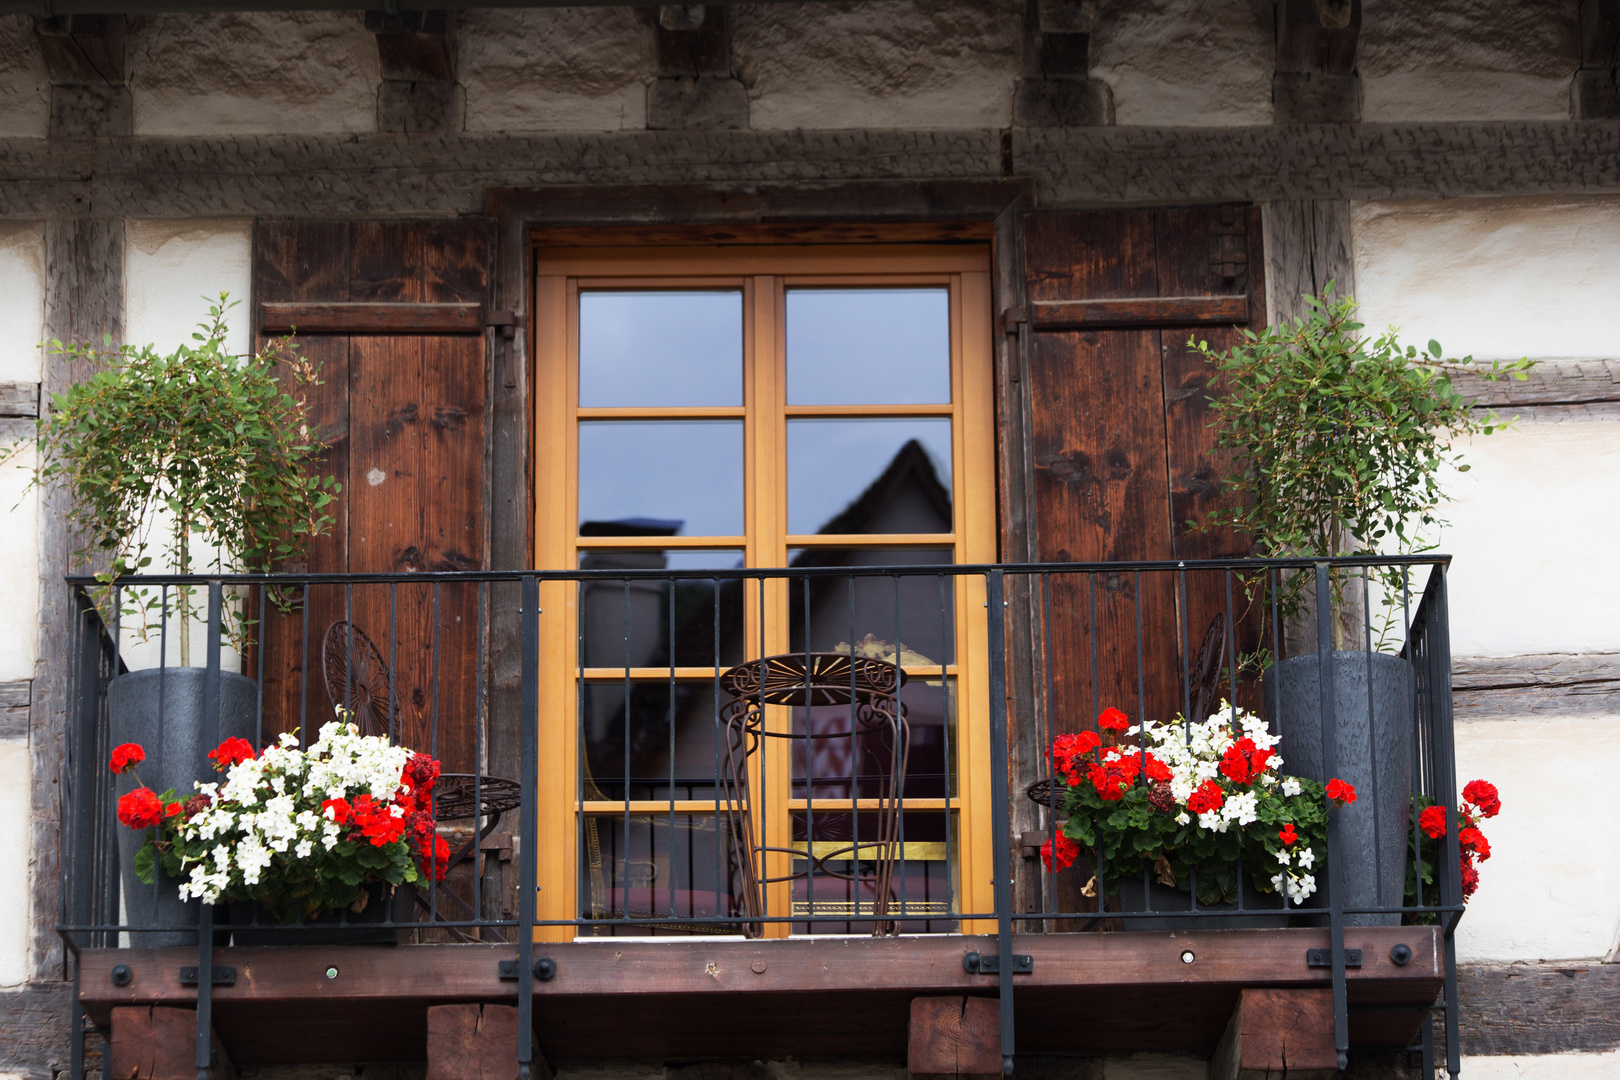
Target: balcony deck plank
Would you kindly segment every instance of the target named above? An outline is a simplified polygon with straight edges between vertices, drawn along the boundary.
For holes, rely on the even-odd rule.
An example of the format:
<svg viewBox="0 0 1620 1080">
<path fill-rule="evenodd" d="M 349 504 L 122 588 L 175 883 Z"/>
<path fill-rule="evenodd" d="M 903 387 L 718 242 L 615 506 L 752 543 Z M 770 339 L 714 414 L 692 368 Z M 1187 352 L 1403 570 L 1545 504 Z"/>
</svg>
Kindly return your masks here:
<svg viewBox="0 0 1620 1080">
<path fill-rule="evenodd" d="M 904 1053 L 911 998 L 926 993 L 995 993 L 996 977 L 966 973 L 961 960 L 968 951 L 995 952 L 992 937 L 915 936 L 899 938 L 832 937 L 761 941 L 725 939 L 599 940 L 535 946 L 558 965 L 555 979 L 534 983 L 536 1028 L 542 1048 L 553 1062 L 608 1056 L 727 1056 L 832 1053 Z M 1020 935 L 1013 950 L 1035 956 L 1034 974 L 1016 978 L 1020 1051 L 1212 1050 L 1242 987 L 1328 986 L 1328 971 L 1306 966 L 1306 949 L 1327 947 L 1325 929 Z M 516 957 L 514 945 L 217 948 L 214 963 L 237 967 L 237 983 L 214 989 L 214 1023 L 233 1059 L 246 1063 L 423 1060 L 426 1008 L 434 1003 L 514 1001 L 517 983 L 498 977 L 498 961 Z M 1346 945 L 1364 950 L 1365 966 L 1349 972 L 1353 1043 L 1404 1046 L 1442 984 L 1441 938 L 1432 927 L 1348 929 Z M 192 1004 L 196 988 L 179 985 L 179 967 L 197 962 L 191 948 L 88 950 L 82 953 L 81 994 L 88 1014 L 103 1024 L 114 1004 Z M 1397 941 L 1412 947 L 1413 960 L 1398 967 L 1388 957 Z M 125 988 L 112 985 L 111 968 L 129 964 L 135 976 Z"/>
</svg>

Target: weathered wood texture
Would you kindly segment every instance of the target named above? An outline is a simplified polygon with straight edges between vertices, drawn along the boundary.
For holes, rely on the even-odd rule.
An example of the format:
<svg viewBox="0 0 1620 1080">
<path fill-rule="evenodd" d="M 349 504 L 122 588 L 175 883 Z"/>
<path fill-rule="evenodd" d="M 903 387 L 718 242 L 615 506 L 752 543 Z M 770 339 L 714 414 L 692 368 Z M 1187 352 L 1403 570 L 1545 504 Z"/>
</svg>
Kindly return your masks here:
<svg viewBox="0 0 1620 1080">
<path fill-rule="evenodd" d="M 322 384 L 308 391 L 318 434 L 329 447 L 322 466 L 343 484 L 333 531 L 310 546 L 310 571 L 363 573 L 482 569 L 486 547 L 486 343 L 480 318 L 456 315 L 450 323 L 459 333 L 424 332 L 421 311 L 477 311 L 487 303 L 491 244 L 486 223 L 467 220 L 425 223 L 261 222 L 255 229 L 255 300 L 273 309 L 397 311 L 389 333 L 315 332 L 296 338 L 304 355 L 321 363 Z M 267 733 L 315 725 L 330 712 L 320 658 L 321 636 L 338 620 L 352 621 L 374 642 L 391 670 L 401 741 L 442 758 L 447 772 L 478 769 L 478 599 L 474 586 L 408 584 L 309 587 L 300 610 L 266 619 L 265 722 Z"/>
<path fill-rule="evenodd" d="M 164 1006 L 125 1006 L 112 1009 L 108 1055 L 107 1080 L 193 1080 L 197 1076 L 198 1016 L 196 1008 Z M 235 1071 L 216 1034 L 213 1040 L 213 1077 L 223 1080 L 234 1080 Z"/>
<path fill-rule="evenodd" d="M 1180 297 L 1140 298 L 1094 301 L 1051 301 L 1034 303 L 1031 308 L 1032 324 L 1038 330 L 1101 329 L 1140 326 L 1179 326 L 1247 324 L 1250 320 L 1247 297 Z"/>
<path fill-rule="evenodd" d="M 733 244 L 831 244 L 981 242 L 992 239 L 991 221 L 961 221 L 867 222 L 855 221 L 823 222 L 790 222 L 722 225 L 706 224 L 672 224 L 639 226 L 543 227 L 530 230 L 529 239 L 535 247 L 646 247 Z"/>
<path fill-rule="evenodd" d="M 27 740 L 29 733 L 29 720 L 32 691 L 32 682 L 28 680 L 0 684 L 0 740 Z"/>
<path fill-rule="evenodd" d="M 465 1004 L 432 1006 L 427 1009 L 427 1061 L 426 1080 L 517 1080 L 519 1073 L 517 1059 L 519 1036 L 518 1011 L 513 1005 Z M 542 1056 L 530 1064 L 532 1080 L 550 1080 L 551 1073 Z M 533 1030 L 527 1035 L 532 1047 Z"/>
<path fill-rule="evenodd" d="M 52 487 L 39 492 L 39 573 L 40 577 L 39 642 L 30 712 L 31 788 L 31 963 L 35 979 L 62 979 L 62 947 L 55 931 L 59 913 L 60 783 L 64 744 L 69 657 L 61 644 L 70 640 L 69 598 L 61 579 L 70 571 L 70 556 L 77 544 L 67 525 L 68 497 L 61 487 Z M 101 344 L 104 334 L 122 340 L 124 228 L 122 220 L 79 219 L 46 223 L 44 339 Z M 46 350 L 40 400 L 44 403 L 90 373 L 82 366 Z"/>
<path fill-rule="evenodd" d="M 488 189 L 544 185 L 702 183 L 730 185 L 743 197 L 760 185 L 836 180 L 1030 177 L 1038 182 L 1046 205 L 1614 192 L 1620 189 L 1620 120 L 1287 125 L 1205 129 L 1107 127 L 1014 129 L 1004 158 L 1001 132 L 991 129 L 908 131 L 738 131 L 528 135 L 215 136 L 188 138 L 121 138 L 69 141 L 0 139 L 0 217 L 40 218 L 75 213 L 92 204 L 101 213 L 129 216 L 447 214 L 480 211 Z"/>
<path fill-rule="evenodd" d="M 1456 720 L 1523 718 L 1620 713 L 1620 654 L 1549 654 L 1498 658 L 1456 657 L 1452 660 L 1453 705 Z"/>
<path fill-rule="evenodd" d="M 33 418 L 38 416 L 40 387 L 38 383 L 0 383 L 0 417 L 17 418 Z"/>
<path fill-rule="evenodd" d="M 1505 379 L 1491 380 L 1466 373 L 1453 376 L 1453 383 L 1460 392 L 1477 399 L 1477 409 L 1492 409 L 1505 418 L 1513 418 L 1524 423 L 1551 423 L 1590 420 L 1612 421 L 1620 418 L 1620 361 L 1604 359 L 1573 361 L 1540 361 L 1529 371 L 1526 380 Z"/>
<path fill-rule="evenodd" d="M 1347 200 L 1288 200 L 1267 203 L 1263 209 L 1269 299 L 1274 321 L 1293 320 L 1309 311 L 1301 299 L 1302 295 L 1320 295 L 1330 281 L 1335 284 L 1335 295 L 1354 295 L 1354 269 L 1350 209 Z"/>
<path fill-rule="evenodd" d="M 1560 964 L 1466 965 L 1459 967 L 1459 1037 L 1464 1054 L 1495 1055 L 1527 1055 L 1620 1049 L 1620 965 L 1593 962 Z"/>
<path fill-rule="evenodd" d="M 994 998 L 952 996 L 948 997 L 917 997 L 911 1002 L 907 1065 L 911 1080 L 942 1080 L 959 1077 L 997 1077 L 1002 1075 L 999 1000 Z"/>
<path fill-rule="evenodd" d="M 284 303 L 261 303 L 259 330 L 265 333 L 282 333 L 405 334 L 475 333 L 482 330 L 482 305 L 475 303 Z"/>
<path fill-rule="evenodd" d="M 994 991 L 996 976 L 965 973 L 963 954 L 994 949 L 988 937 L 918 936 L 892 939 L 685 940 L 545 945 L 543 952 L 557 963 L 556 978 L 534 984 L 536 1033 L 549 1061 L 609 1056 L 713 1058 L 810 1053 L 904 1053 L 912 998 L 921 995 L 980 996 Z M 1243 987 L 1325 987 L 1330 973 L 1306 965 L 1306 949 L 1327 946 L 1326 929 L 1216 932 L 1019 935 L 1014 950 L 1035 956 L 1034 974 L 1018 977 L 1019 1041 L 1022 1051 L 1212 1050 Z M 215 960 L 253 973 L 215 991 L 215 1026 L 238 1064 L 326 1060 L 421 1060 L 426 1054 L 425 1021 L 428 1006 L 459 1003 L 514 1003 L 516 983 L 499 979 L 497 961 L 515 956 L 515 946 L 458 946 L 220 949 Z M 1441 986 L 1438 934 L 1427 927 L 1349 929 L 1345 943 L 1370 959 L 1349 974 L 1354 1045 L 1403 1045 L 1411 1030 L 1409 1011 L 1426 1007 Z M 87 951 L 83 979 L 86 1007 L 99 1020 L 124 1004 L 190 1005 L 196 992 L 176 980 L 185 949 Z M 1417 955 L 1405 968 L 1387 960 L 1394 943 L 1407 942 Z M 114 987 L 108 973 L 119 962 L 130 964 L 136 976 L 127 987 Z"/>
<path fill-rule="evenodd" d="M 68 1013 L 70 1006 L 70 988 L 66 983 L 51 986 L 0 993 L 0 1072 L 25 1077 L 29 1080 L 59 1080 L 70 1078 Z M 100 1071 L 102 1039 L 90 1038 L 86 1045 L 86 1074 L 91 1077 Z"/>
<path fill-rule="evenodd" d="M 1277 123 L 1308 123 L 1353 122 L 1360 119 L 1360 95 L 1355 63 L 1362 14 L 1360 0 L 1284 0 L 1275 5 L 1276 65 L 1272 87 L 1273 113 Z"/>
<path fill-rule="evenodd" d="M 1210 1080 L 1268 1080 L 1285 1077 L 1294 1080 L 1324 1080 L 1337 1075 L 1337 1057 L 1333 1042 L 1333 1002 L 1331 989 L 1244 989 L 1211 1062 Z"/>
</svg>

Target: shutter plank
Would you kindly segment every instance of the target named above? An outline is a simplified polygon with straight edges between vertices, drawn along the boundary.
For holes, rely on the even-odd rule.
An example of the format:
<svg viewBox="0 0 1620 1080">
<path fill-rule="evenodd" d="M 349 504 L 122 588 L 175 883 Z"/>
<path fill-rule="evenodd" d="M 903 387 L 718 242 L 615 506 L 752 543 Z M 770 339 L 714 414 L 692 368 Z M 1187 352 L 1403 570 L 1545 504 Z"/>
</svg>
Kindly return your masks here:
<svg viewBox="0 0 1620 1080">
<path fill-rule="evenodd" d="M 1250 320 L 1248 297 L 1240 296 L 1187 296 L 1149 297 L 1103 300 L 1072 300 L 1039 302 L 1031 306 L 1032 325 L 1039 330 L 1247 324 Z"/>
<path fill-rule="evenodd" d="M 382 303 L 348 302 L 340 303 L 274 302 L 260 304 L 260 330 L 267 333 L 408 334 L 483 333 L 483 306 L 477 303 Z"/>
</svg>

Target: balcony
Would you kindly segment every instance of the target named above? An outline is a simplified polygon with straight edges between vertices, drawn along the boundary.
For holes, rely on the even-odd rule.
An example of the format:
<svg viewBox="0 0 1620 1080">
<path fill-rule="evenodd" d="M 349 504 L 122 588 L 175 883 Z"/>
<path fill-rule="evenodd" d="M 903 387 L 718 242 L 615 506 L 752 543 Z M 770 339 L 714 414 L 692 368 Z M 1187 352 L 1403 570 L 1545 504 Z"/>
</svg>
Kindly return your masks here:
<svg viewBox="0 0 1620 1080">
<path fill-rule="evenodd" d="M 1323 1044 L 1337 1055 L 1390 1047 L 1432 1055 L 1431 1016 L 1444 1020 L 1450 1070 L 1458 1070 L 1453 932 L 1463 908 L 1456 836 L 1431 841 L 1408 812 L 1415 801 L 1455 805 L 1444 557 L 1118 564 L 809 566 L 691 571 L 614 564 L 570 571 L 133 579 L 98 597 L 86 580 L 70 581 L 75 609 L 60 932 L 75 959 L 75 1058 L 88 1031 L 116 1027 L 128 1006 L 193 1009 L 201 1047 L 214 1035 L 235 1064 L 428 1059 L 427 1009 L 469 1003 L 515 1007 L 514 1057 L 526 1073 L 535 1060 L 897 1053 L 917 1037 L 914 998 L 986 999 L 996 1055 L 1215 1049 L 1244 991 L 1319 992 Z M 176 701 L 194 679 L 202 732 L 185 736 L 161 703 L 145 743 L 208 746 L 241 729 L 259 746 L 290 730 L 306 741 L 341 705 L 363 728 L 442 759 L 436 823 L 457 863 L 443 882 L 403 887 L 369 918 L 284 927 L 249 909 L 166 903 L 123 873 L 109 750 L 129 737 L 134 698 L 108 686 L 130 669 L 125 654 L 166 674 L 144 677 Z M 1068 870 L 1046 867 L 1038 850 L 1057 839 L 1064 787 L 1046 751 L 1056 733 L 1090 731 L 1106 706 L 1167 724 L 1219 712 L 1225 702 L 1319 736 L 1285 771 L 1359 776 L 1358 816 L 1330 812 L 1315 896 L 1281 909 L 1241 863 L 1172 889 L 1156 866 L 1081 850 Z M 133 646 L 122 615 L 137 587 L 164 613 L 190 588 L 202 624 L 201 675 L 179 675 L 172 631 Z M 1297 658 L 1337 645 L 1335 664 L 1268 693 L 1254 658 L 1276 642 Z M 1435 884 L 1418 896 L 1401 892 L 1406 875 L 1427 869 Z M 1374 720 L 1382 684 L 1395 719 Z"/>
</svg>

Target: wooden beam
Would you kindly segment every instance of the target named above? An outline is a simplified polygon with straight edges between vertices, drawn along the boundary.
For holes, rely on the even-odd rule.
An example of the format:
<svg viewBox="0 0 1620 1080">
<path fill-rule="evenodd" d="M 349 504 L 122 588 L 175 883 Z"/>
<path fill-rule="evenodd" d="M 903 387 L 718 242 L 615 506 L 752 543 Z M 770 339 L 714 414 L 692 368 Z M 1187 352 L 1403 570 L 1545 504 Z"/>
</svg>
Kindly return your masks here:
<svg viewBox="0 0 1620 1080">
<path fill-rule="evenodd" d="M 0 683 L 0 740 L 26 740 L 28 736 L 28 725 L 32 692 L 32 680 Z"/>
<path fill-rule="evenodd" d="M 260 331 L 266 333 L 300 332 L 305 333 L 371 334 L 483 333 L 482 305 L 470 303 L 379 303 L 345 302 L 339 303 L 267 302 L 261 304 Z"/>
<path fill-rule="evenodd" d="M 835 244 L 983 242 L 991 239 L 992 230 L 990 221 L 933 222 L 793 222 L 725 225 L 683 224 L 635 226 L 541 227 L 529 231 L 533 245 L 544 247 L 709 246 L 755 244 Z"/>
<path fill-rule="evenodd" d="M 1210 1080 L 1272 1080 L 1283 1077 L 1293 1080 L 1327 1080 L 1338 1075 L 1337 1056 L 1333 1043 L 1333 1001 L 1331 989 L 1244 989 L 1210 1065 Z"/>
<path fill-rule="evenodd" d="M 38 383 L 0 383 L 0 417 L 13 418 L 36 418 L 39 413 L 40 387 Z"/>
<path fill-rule="evenodd" d="M 125 37 L 126 19 L 123 15 L 78 14 L 35 18 L 36 37 L 51 83 L 100 83 L 120 86 L 124 81 Z"/>
<path fill-rule="evenodd" d="M 916 997 L 911 1003 L 908 1043 L 908 1071 L 912 1080 L 955 1080 L 960 1077 L 998 1077 L 1002 1075 L 1002 1065 L 999 1000 L 994 998 L 952 996 L 948 997 Z"/>
<path fill-rule="evenodd" d="M 431 1006 L 427 1011 L 427 1059 L 426 1080 L 517 1080 L 519 1073 L 517 1055 L 519 1038 L 518 1009 L 507 1004 L 468 1004 Z M 551 1080 L 552 1073 L 543 1056 L 536 1054 L 531 1064 L 531 1080 Z M 527 1034 L 532 1046 L 533 1031 Z"/>
<path fill-rule="evenodd" d="M 108 1080 L 194 1080 L 198 1076 L 197 1055 L 198 1018 L 196 1008 L 161 1006 L 124 1006 L 112 1009 L 108 1056 Z M 213 1079 L 234 1080 L 235 1070 L 216 1033 L 213 1037 Z"/>
<path fill-rule="evenodd" d="M 1204 296 L 1068 301 L 1040 301 L 1031 306 L 1032 324 L 1036 330 L 1063 330 L 1167 326 L 1247 324 L 1250 318 L 1247 295 L 1232 296 Z"/>
<path fill-rule="evenodd" d="M 1500 658 L 1458 657 L 1453 659 L 1453 700 L 1457 721 L 1522 717 L 1597 715 L 1620 711 L 1620 654 L 1605 653 L 1581 655 L 1551 654 Z"/>
</svg>

